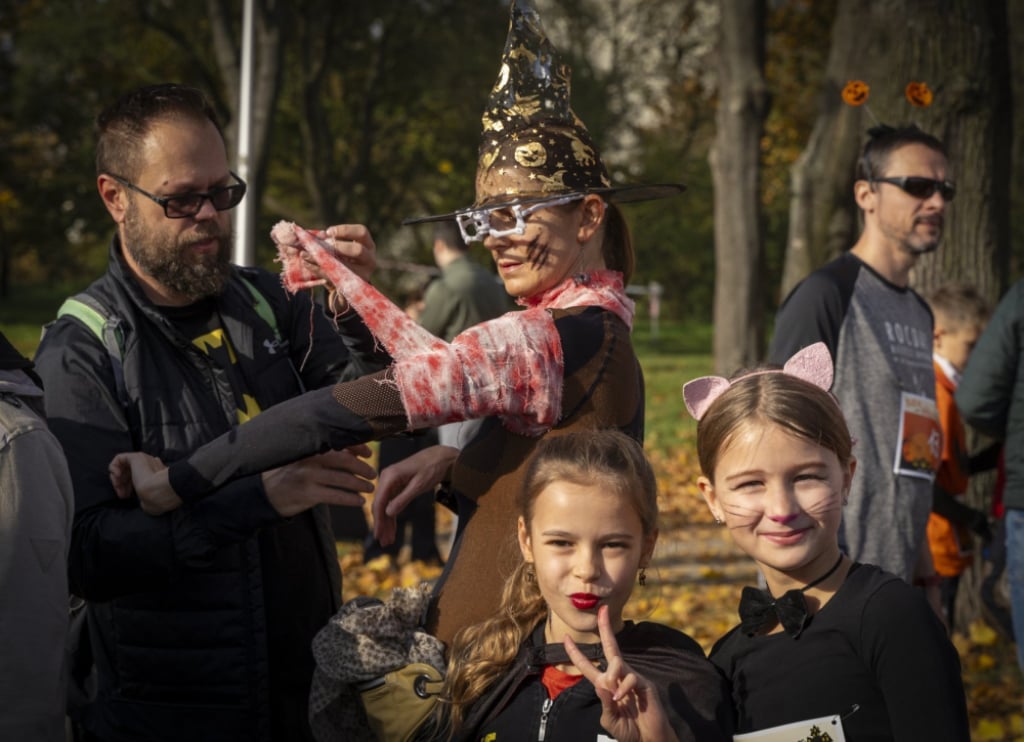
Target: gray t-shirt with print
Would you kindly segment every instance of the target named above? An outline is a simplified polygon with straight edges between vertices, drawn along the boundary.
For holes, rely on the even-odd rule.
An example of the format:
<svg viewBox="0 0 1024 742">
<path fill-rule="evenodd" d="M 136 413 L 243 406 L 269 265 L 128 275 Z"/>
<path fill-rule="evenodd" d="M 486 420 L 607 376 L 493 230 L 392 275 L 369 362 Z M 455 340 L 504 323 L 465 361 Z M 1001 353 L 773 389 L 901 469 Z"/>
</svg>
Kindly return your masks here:
<svg viewBox="0 0 1024 742">
<path fill-rule="evenodd" d="M 941 444 L 935 405 L 935 382 L 932 361 L 932 314 L 924 301 L 912 290 L 891 284 L 852 254 L 846 253 L 806 278 L 791 293 L 779 310 L 769 360 L 781 364 L 798 350 L 820 340 L 826 343 L 835 361 L 834 392 L 845 415 L 853 437 L 857 467 L 840 531 L 840 545 L 854 560 L 878 565 L 910 582 L 924 540 L 932 499 L 932 480 Z"/>
</svg>

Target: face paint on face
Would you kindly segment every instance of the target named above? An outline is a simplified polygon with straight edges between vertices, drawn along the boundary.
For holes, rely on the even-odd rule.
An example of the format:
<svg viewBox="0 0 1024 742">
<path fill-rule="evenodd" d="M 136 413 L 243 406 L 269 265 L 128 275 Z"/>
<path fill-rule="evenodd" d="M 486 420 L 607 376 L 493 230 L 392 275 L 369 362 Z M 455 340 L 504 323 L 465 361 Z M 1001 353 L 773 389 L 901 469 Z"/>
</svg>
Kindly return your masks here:
<svg viewBox="0 0 1024 742">
<path fill-rule="evenodd" d="M 813 580 L 832 564 L 839 553 L 837 535 L 842 513 L 842 501 L 852 479 L 853 461 L 846 470 L 832 451 L 794 435 L 774 424 L 754 422 L 741 426 L 731 435 L 718 459 L 713 480 L 702 476 L 697 482 L 713 514 L 724 521 L 737 545 L 759 564 L 771 583 L 774 577 L 790 581 Z"/>
</svg>

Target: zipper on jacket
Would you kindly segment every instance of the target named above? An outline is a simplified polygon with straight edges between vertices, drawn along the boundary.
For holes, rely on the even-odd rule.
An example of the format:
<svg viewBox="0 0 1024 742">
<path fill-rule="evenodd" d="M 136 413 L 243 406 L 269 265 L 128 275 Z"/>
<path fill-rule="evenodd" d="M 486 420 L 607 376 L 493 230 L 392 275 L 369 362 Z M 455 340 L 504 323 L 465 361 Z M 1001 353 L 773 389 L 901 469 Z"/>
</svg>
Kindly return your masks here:
<svg viewBox="0 0 1024 742">
<path fill-rule="evenodd" d="M 545 740 L 546 730 L 546 726 L 549 712 L 553 703 L 552 698 L 546 698 L 542 707 L 538 738 L 538 742 L 542 742 Z"/>
</svg>

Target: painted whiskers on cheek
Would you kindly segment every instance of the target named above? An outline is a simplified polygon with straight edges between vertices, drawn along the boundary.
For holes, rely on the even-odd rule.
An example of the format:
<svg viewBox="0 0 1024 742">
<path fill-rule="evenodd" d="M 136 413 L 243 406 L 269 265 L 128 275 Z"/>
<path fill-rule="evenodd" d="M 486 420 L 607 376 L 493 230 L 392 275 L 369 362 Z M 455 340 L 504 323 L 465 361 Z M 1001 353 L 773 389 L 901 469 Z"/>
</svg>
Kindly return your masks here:
<svg viewBox="0 0 1024 742">
<path fill-rule="evenodd" d="M 825 495 L 819 500 L 806 507 L 804 511 L 813 518 L 818 519 L 833 511 L 841 510 L 842 506 L 842 494 L 838 491 L 834 491 Z"/>
<path fill-rule="evenodd" d="M 541 242 L 541 235 L 539 235 L 531 240 L 528 249 L 528 258 L 530 266 L 535 269 L 539 269 L 548 263 L 550 252 L 550 245 L 547 241 Z"/>
<path fill-rule="evenodd" d="M 724 513 L 729 516 L 726 520 L 727 527 L 731 530 L 748 528 L 758 522 L 761 518 L 763 514 L 763 507 L 749 507 L 737 502 L 723 503 L 722 508 Z"/>
<path fill-rule="evenodd" d="M 764 516 L 765 509 L 763 505 L 749 506 L 737 501 L 722 501 L 722 508 L 724 513 L 729 516 L 727 522 L 729 530 L 748 528 L 760 521 Z M 840 510 L 842 506 L 842 494 L 838 491 L 832 491 L 801 510 L 813 520 L 819 520 L 832 511 Z"/>
</svg>

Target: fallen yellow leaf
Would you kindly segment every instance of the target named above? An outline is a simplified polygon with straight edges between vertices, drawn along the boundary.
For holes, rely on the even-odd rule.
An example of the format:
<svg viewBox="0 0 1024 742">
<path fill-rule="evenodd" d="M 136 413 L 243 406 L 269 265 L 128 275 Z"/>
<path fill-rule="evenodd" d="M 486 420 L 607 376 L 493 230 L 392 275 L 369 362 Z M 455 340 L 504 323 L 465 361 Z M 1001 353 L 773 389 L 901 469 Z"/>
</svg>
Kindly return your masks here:
<svg viewBox="0 0 1024 742">
<path fill-rule="evenodd" d="M 969 630 L 969 635 L 972 642 L 981 646 L 989 646 L 995 643 L 998 637 L 997 633 L 983 621 L 978 620 L 971 623 Z"/>
</svg>

